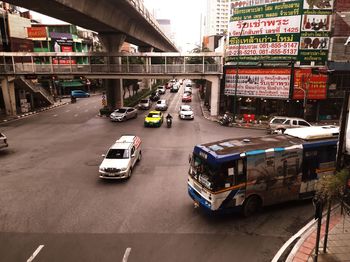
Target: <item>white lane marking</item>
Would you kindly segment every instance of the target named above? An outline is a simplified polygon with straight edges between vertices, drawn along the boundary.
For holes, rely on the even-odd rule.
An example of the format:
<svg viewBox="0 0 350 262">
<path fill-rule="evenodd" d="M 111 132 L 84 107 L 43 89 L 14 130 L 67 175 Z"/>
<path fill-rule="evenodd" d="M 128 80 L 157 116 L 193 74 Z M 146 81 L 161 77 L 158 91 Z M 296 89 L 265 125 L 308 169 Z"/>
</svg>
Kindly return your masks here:
<svg viewBox="0 0 350 262">
<path fill-rule="evenodd" d="M 72 110 L 66 110 L 65 112 L 67 113 L 71 111 Z"/>
<path fill-rule="evenodd" d="M 76 109 L 80 109 L 80 106 L 77 106 Z"/>
<path fill-rule="evenodd" d="M 28 262 L 30 262 L 34 260 L 34 259 L 38 254 L 44 246 L 45 245 L 39 245 L 38 247 L 27 261 Z"/>
<path fill-rule="evenodd" d="M 55 114 L 54 113 L 53 117 L 57 117 L 59 115 Z"/>
<path fill-rule="evenodd" d="M 79 114 L 75 114 L 74 117 L 77 117 L 78 115 Z"/>
<path fill-rule="evenodd" d="M 131 247 L 128 247 L 125 252 L 123 257 L 122 262 L 127 262 L 129 256 L 131 251 Z"/>
<path fill-rule="evenodd" d="M 90 109 L 86 109 L 85 111 L 84 109 L 84 112 L 88 112 L 89 110 Z"/>
</svg>

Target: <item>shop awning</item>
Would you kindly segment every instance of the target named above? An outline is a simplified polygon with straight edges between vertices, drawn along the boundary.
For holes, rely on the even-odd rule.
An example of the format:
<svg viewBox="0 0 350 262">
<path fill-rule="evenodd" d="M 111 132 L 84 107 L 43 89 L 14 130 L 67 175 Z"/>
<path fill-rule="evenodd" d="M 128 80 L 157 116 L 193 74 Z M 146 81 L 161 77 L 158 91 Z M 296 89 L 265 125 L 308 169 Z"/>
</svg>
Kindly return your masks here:
<svg viewBox="0 0 350 262">
<path fill-rule="evenodd" d="M 61 84 L 60 85 L 65 88 L 68 87 L 80 87 L 85 85 L 79 81 L 63 81 L 59 83 Z"/>
</svg>

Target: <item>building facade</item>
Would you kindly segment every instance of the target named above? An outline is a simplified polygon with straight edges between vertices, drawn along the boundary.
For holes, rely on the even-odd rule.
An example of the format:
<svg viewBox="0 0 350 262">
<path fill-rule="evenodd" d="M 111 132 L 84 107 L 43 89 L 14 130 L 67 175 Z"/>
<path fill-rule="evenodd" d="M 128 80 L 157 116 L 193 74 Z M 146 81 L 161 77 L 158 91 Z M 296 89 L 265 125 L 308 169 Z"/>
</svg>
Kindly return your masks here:
<svg viewBox="0 0 350 262">
<path fill-rule="evenodd" d="M 230 0 L 207 0 L 207 6 L 206 15 L 204 21 L 204 36 L 222 35 L 227 33 L 230 17 Z"/>
<path fill-rule="evenodd" d="M 343 96 L 341 89 L 350 84 L 344 71 L 349 67 L 349 51 L 345 44 L 349 35 L 348 1 L 321 0 L 317 1 L 299 0 L 237 0 L 231 2 L 229 34 L 226 52 L 226 62 L 224 82 L 222 86 L 220 104 L 221 110 L 230 110 L 239 114 L 274 115 L 279 114 L 303 117 L 311 121 L 326 119 L 338 119 Z M 235 101 L 238 106 L 234 108 Z M 341 22 L 342 27 L 338 26 Z"/>
</svg>

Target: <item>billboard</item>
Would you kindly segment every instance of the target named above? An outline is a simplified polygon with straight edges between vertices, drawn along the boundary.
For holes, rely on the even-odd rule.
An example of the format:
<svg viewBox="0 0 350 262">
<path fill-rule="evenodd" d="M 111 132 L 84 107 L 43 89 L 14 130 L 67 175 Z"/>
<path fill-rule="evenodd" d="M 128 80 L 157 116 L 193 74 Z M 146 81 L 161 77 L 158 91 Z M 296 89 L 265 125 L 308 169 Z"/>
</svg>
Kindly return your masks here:
<svg viewBox="0 0 350 262">
<path fill-rule="evenodd" d="M 238 69 L 237 96 L 254 97 L 277 98 L 281 99 L 285 99 L 289 98 L 290 83 L 291 75 L 291 69 L 266 68 L 266 69 Z M 225 95 L 234 95 L 236 87 L 236 69 L 227 68 L 225 71 Z"/>
<path fill-rule="evenodd" d="M 47 34 L 46 27 L 28 27 L 27 29 L 28 37 L 31 38 L 47 38 Z"/>
<path fill-rule="evenodd" d="M 298 59 L 300 61 L 307 64 L 307 62 L 315 62 L 324 65 L 327 60 L 330 38 L 332 12 L 334 0 L 319 0 L 317 1 L 303 0 L 302 20 L 300 36 L 300 49 Z"/>
<path fill-rule="evenodd" d="M 314 0 L 316 1 L 304 0 L 293 1 L 287 0 L 239 0 L 231 3 L 231 14 L 229 26 L 229 44 L 226 51 L 229 61 L 241 61 L 245 62 L 258 61 L 289 61 L 294 60 L 304 62 L 308 65 L 311 62 L 317 62 L 317 64 L 325 64 L 327 58 L 330 39 L 330 35 L 333 4 L 334 0 Z"/>
<path fill-rule="evenodd" d="M 294 84 L 293 99 L 303 99 L 307 92 L 307 99 L 311 99 L 318 100 L 326 99 L 327 93 L 327 84 L 328 76 L 320 74 L 312 74 L 312 69 L 295 69 L 294 74 Z"/>
</svg>

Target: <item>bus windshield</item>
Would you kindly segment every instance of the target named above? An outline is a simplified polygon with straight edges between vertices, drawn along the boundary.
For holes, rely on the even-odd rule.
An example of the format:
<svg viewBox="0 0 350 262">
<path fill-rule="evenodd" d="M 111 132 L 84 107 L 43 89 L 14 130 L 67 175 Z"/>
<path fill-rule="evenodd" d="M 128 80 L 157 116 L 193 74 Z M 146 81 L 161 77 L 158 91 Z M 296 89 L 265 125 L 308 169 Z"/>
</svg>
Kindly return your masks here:
<svg viewBox="0 0 350 262">
<path fill-rule="evenodd" d="M 207 162 L 197 155 L 193 154 L 190 171 L 190 175 L 197 181 L 202 185 L 206 187 L 207 189 L 215 191 L 223 189 L 232 185 L 234 180 L 233 177 L 233 173 L 229 176 L 228 168 L 223 166 L 217 165 L 212 165 Z"/>
</svg>

